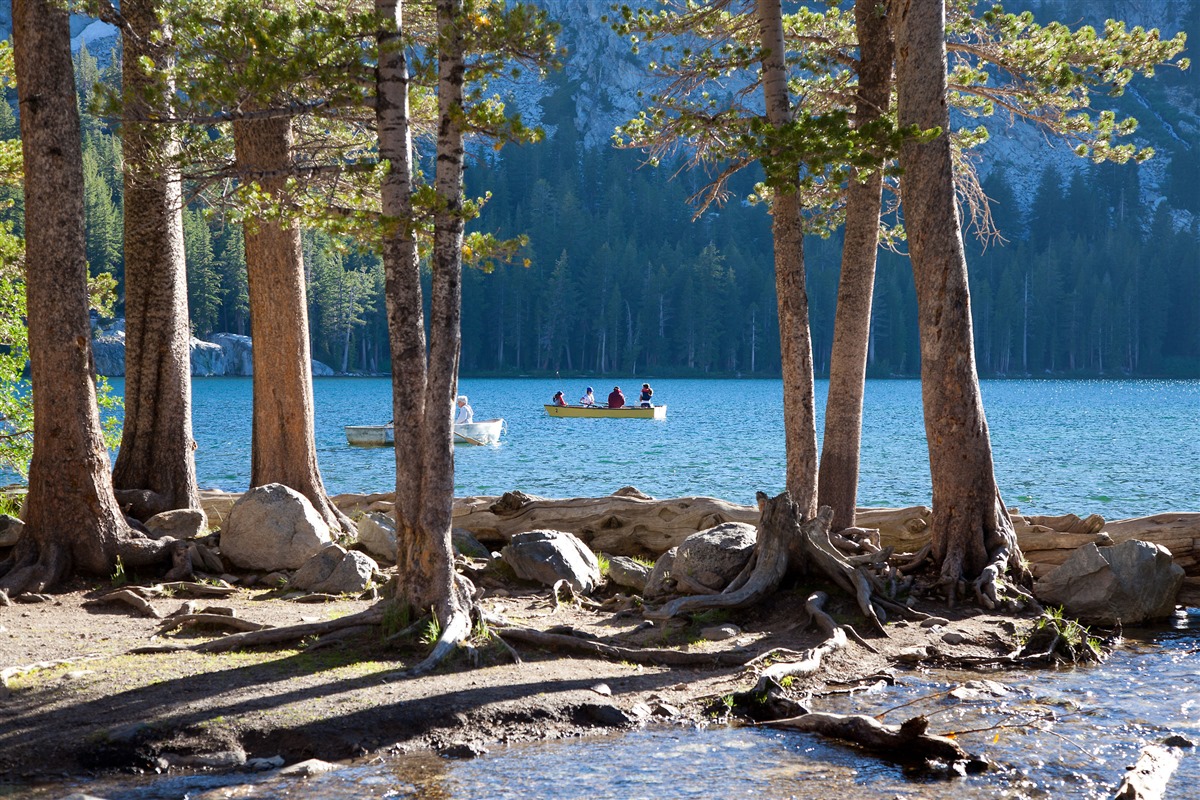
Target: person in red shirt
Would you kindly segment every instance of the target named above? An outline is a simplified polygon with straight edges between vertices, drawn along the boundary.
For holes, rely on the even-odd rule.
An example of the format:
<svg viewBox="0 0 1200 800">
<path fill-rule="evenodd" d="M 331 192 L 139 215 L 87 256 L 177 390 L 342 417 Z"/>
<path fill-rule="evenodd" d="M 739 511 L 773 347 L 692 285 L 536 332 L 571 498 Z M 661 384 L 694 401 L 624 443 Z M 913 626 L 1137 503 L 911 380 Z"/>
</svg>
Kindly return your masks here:
<svg viewBox="0 0 1200 800">
<path fill-rule="evenodd" d="M 608 408 L 622 408 L 625 404 L 625 398 L 619 386 L 615 386 L 613 390 L 608 397 Z"/>
<path fill-rule="evenodd" d="M 568 405 L 565 399 L 562 390 L 555 393 L 553 400 L 553 405 L 560 406 L 566 406 Z"/>
</svg>

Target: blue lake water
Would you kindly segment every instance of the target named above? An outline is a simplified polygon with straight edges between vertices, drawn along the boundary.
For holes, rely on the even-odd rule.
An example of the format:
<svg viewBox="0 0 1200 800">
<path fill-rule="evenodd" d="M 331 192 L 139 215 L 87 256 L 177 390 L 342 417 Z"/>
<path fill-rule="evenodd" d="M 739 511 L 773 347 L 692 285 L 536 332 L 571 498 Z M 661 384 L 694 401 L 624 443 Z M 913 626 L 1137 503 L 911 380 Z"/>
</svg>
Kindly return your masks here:
<svg viewBox="0 0 1200 800">
<path fill-rule="evenodd" d="M 456 447 L 456 495 L 497 494 L 513 489 L 550 497 L 603 495 L 629 484 L 657 497 L 703 494 L 750 504 L 757 489 L 774 495 L 784 487 L 784 454 L 781 383 L 774 380 L 654 380 L 656 400 L 669 405 L 666 421 L 549 418 L 542 407 L 559 388 L 572 399 L 582 394 L 585 383 L 527 379 L 463 379 L 459 390 L 469 396 L 477 419 L 504 417 L 508 428 L 499 447 Z M 982 383 L 999 484 L 1007 503 L 1034 513 L 1099 513 L 1112 520 L 1166 510 L 1200 510 L 1200 381 L 1099 381 L 1013 380 Z M 931 492 L 918 380 L 869 380 L 865 399 L 859 503 L 871 506 L 929 504 Z M 327 378 L 315 380 L 316 437 L 321 475 L 331 493 L 388 491 L 395 487 L 391 450 L 350 448 L 345 442 L 343 425 L 385 423 L 391 416 L 390 379 Z M 193 383 L 197 468 L 201 486 L 243 491 L 248 485 L 252 396 L 250 378 L 201 378 Z M 630 378 L 593 384 L 601 397 L 615 384 L 630 390 L 642 381 Z M 822 429 L 827 382 L 817 381 L 818 431 Z"/>
</svg>

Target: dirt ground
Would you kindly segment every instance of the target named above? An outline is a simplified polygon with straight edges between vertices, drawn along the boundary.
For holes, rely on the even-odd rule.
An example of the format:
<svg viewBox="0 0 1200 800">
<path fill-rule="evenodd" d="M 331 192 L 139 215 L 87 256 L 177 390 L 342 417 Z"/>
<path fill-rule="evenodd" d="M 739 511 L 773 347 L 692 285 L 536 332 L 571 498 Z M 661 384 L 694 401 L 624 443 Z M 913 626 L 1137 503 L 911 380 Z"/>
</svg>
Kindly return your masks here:
<svg viewBox="0 0 1200 800">
<path fill-rule="evenodd" d="M 214 655 L 183 651 L 133 655 L 128 651 L 153 642 L 190 642 L 219 635 L 211 630 L 156 636 L 160 623 L 124 605 L 83 605 L 111 589 L 111 585 L 74 583 L 44 602 L 0 607 L 0 670 L 7 670 L 0 691 L 0 784 L 111 770 L 154 770 L 234 765 L 242 758 L 347 760 L 376 754 L 427 750 L 451 756 L 469 756 L 496 744 L 587 735 L 656 721 L 681 723 L 711 715 L 714 701 L 755 685 L 754 668 L 704 666 L 674 668 L 579 656 L 513 643 L 521 664 L 498 642 L 477 639 L 477 666 L 464 650 L 429 676 L 408 680 L 397 673 L 420 660 L 426 649 L 420 642 L 386 643 L 379 629 L 326 647 L 305 650 L 310 641 Z M 621 613 L 556 604 L 548 590 L 520 587 L 485 598 L 483 607 L 529 629 L 567 631 L 628 647 L 671 647 L 690 653 L 761 653 L 778 646 L 799 652 L 820 642 L 820 633 L 801 628 L 804 601 L 812 587 L 791 586 L 758 608 L 704 619 L 646 625 L 639 611 Z M 817 675 L 788 688 L 796 693 L 912 668 L 899 661 L 901 650 L 928 644 L 933 655 L 983 656 L 1007 653 L 1028 621 L 962 609 L 955 612 L 929 607 L 921 610 L 948 618 L 948 624 L 925 627 L 915 622 L 889 622 L 887 638 L 868 638 L 878 654 L 853 643 L 827 657 Z M 269 598 L 263 590 L 241 589 L 235 596 L 197 603 L 232 607 L 239 617 L 276 626 L 332 619 L 366 609 L 372 602 L 340 599 L 316 605 Z M 838 622 L 854 624 L 859 618 L 852 602 L 834 597 L 827 609 Z M 740 632 L 719 643 L 700 638 L 702 628 L 733 623 Z M 151 602 L 165 616 L 187 599 L 180 595 Z"/>
</svg>

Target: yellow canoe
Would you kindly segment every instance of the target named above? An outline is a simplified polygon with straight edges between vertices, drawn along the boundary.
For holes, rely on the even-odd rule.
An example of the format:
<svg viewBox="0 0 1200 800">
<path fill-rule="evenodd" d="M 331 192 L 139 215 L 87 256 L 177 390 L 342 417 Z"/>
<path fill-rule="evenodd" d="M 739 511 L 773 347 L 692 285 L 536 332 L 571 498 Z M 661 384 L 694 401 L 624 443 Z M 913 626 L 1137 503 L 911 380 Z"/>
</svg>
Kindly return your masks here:
<svg viewBox="0 0 1200 800">
<path fill-rule="evenodd" d="M 628 418 L 665 420 L 667 411 L 667 405 L 659 405 L 647 408 L 631 406 L 627 406 L 620 408 L 612 408 L 597 406 L 561 406 L 546 404 L 544 408 L 550 417 L 585 418 Z"/>
</svg>

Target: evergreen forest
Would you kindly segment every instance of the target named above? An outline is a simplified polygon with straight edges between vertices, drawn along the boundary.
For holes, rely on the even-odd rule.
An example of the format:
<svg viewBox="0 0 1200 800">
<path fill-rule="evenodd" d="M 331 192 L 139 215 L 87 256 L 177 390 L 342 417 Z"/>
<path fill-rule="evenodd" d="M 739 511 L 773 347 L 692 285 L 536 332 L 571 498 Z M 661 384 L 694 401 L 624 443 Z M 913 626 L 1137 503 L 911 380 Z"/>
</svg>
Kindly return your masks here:
<svg viewBox="0 0 1200 800">
<path fill-rule="evenodd" d="M 695 218 L 687 200 L 702 179 L 667 165 L 651 168 L 639 151 L 587 146 L 573 124 L 580 88 L 563 73 L 554 73 L 542 110 L 545 140 L 495 154 L 473 149 L 466 174 L 468 194 L 491 195 L 473 229 L 529 238 L 522 257 L 489 271 L 473 269 L 464 277 L 461 373 L 470 375 L 633 374 L 652 376 L 777 376 L 781 371 L 769 218 L 764 207 L 743 200 L 753 192 L 753 178 L 741 177 L 728 202 Z M 1199 376 L 1200 358 L 1200 151 L 1182 140 L 1169 145 L 1170 171 L 1158 206 L 1147 204 L 1140 177 L 1152 164 L 1091 164 L 1064 172 L 1052 166 L 1040 175 L 1032 196 L 1010 181 L 1011 165 L 990 170 L 983 181 L 999 236 L 986 241 L 967 235 L 976 354 L 981 376 Z M 389 369 L 382 269 L 377 255 L 312 229 L 303 234 L 313 356 L 341 373 L 385 373 Z M 76 55 L 76 79 L 83 116 L 88 258 L 91 274 L 111 273 L 117 283 L 117 317 L 123 292 L 120 136 L 95 112 L 97 84 L 118 85 L 120 48 L 110 39 L 82 47 Z M 184 212 L 191 325 L 198 338 L 217 332 L 250 333 L 242 228 L 194 202 Z M 868 374 L 873 377 L 916 376 L 920 368 L 912 270 L 904 253 L 881 252 L 873 307 Z M 829 238 L 808 237 L 806 251 L 815 370 L 822 375 L 828 370 L 841 248 L 836 231 Z M 1195 78 L 1171 69 L 1140 85 L 1144 95 Z M 12 93 L 0 107 L 0 138 L 17 138 Z M 6 219 L 22 235 L 20 192 L 8 189 Z"/>
</svg>

